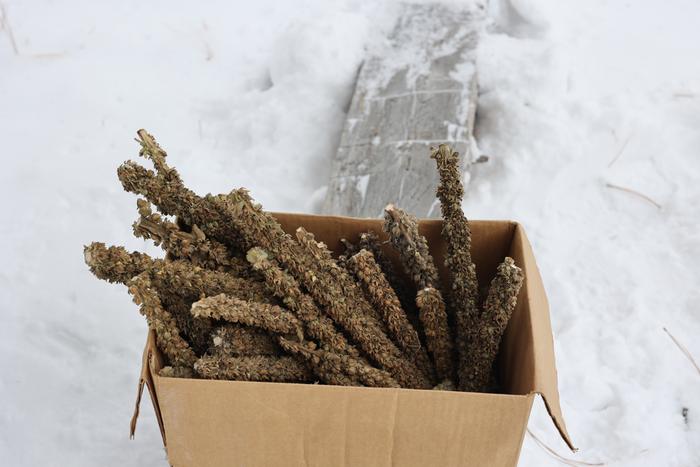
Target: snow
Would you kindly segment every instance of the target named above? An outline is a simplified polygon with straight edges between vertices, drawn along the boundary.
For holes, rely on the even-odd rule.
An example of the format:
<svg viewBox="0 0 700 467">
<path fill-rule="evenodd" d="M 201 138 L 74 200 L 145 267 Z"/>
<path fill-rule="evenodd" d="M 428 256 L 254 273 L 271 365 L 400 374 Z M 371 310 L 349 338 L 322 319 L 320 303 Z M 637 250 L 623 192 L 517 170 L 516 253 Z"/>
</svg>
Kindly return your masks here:
<svg viewBox="0 0 700 467">
<path fill-rule="evenodd" d="M 314 212 L 320 205 L 357 70 L 367 48 L 381 45 L 392 24 L 395 5 L 365 1 L 225 2 L 190 3 L 121 1 L 106 7 L 90 1 L 2 0 L 0 40 L 0 195 L 5 220 L 0 227 L 1 380 L 0 457 L 5 465 L 167 465 L 154 416 L 145 396 L 135 440 L 127 439 L 146 327 L 123 288 L 94 280 L 82 262 L 82 245 L 95 239 L 157 254 L 157 249 L 129 235 L 136 211 L 134 197 L 121 191 L 114 169 L 123 160 L 136 157 L 135 130 L 143 126 L 158 136 L 188 184 L 200 192 L 221 192 L 244 185 L 269 209 Z M 699 359 L 700 253 L 700 160 L 700 37 L 697 2 L 514 0 L 489 3 L 490 24 L 482 35 L 477 62 L 480 90 L 476 136 L 481 152 L 491 159 L 473 168 L 465 208 L 471 218 L 513 218 L 523 223 L 532 242 L 550 300 L 563 412 L 579 454 L 567 453 L 540 402 L 534 408 L 529 428 L 539 439 L 569 458 L 615 466 L 694 466 L 700 464 L 700 376 L 663 330 L 664 326 Z M 523 466 L 561 465 L 526 435 L 521 462 Z M 637 194 L 608 186 L 623 187 L 651 198 L 660 208 Z"/>
</svg>

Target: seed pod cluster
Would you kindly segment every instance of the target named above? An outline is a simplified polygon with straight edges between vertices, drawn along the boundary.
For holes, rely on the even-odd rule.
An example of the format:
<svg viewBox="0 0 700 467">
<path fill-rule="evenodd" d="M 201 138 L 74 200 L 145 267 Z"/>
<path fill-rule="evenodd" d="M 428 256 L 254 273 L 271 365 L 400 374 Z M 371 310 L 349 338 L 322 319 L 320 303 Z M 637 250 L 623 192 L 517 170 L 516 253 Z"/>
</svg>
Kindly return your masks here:
<svg viewBox="0 0 700 467">
<path fill-rule="evenodd" d="M 178 172 L 166 163 L 167 154 L 145 130 L 138 131 L 141 155 L 153 164 L 152 170 L 129 160 L 118 168 L 117 175 L 125 190 L 138 195 L 138 215 L 132 233 L 161 247 L 167 255 L 161 259 L 96 242 L 84 247 L 85 263 L 99 279 L 126 285 L 154 333 L 166 365 L 160 372 L 162 377 L 220 379 L 271 382 L 321 383 L 339 385 L 450 390 L 485 391 L 494 383 L 493 368 L 503 333 L 516 306 L 523 273 L 509 257 L 500 266 L 481 304 L 471 250 L 471 231 L 461 208 L 463 189 L 459 178 L 458 155 L 444 144 L 430 154 L 437 161 L 440 183 L 437 194 L 442 206 L 449 278 L 440 278 L 426 239 L 419 232 L 419 221 L 392 204 L 386 207 L 384 228 L 390 240 L 383 245 L 377 232 L 365 232 L 357 238 L 344 240 L 347 251 L 339 258 L 310 232 L 300 227 L 292 236 L 241 187 L 226 194 L 201 196 L 186 187 Z M 386 249 L 393 248 L 400 261 L 394 265 Z"/>
</svg>

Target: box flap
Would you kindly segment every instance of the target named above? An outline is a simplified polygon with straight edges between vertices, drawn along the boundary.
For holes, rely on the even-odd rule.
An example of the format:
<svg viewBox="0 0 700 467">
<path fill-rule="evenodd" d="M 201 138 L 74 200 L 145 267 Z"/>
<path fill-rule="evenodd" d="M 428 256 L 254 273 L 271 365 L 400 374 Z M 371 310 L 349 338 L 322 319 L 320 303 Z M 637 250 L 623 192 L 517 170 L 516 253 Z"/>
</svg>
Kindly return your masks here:
<svg viewBox="0 0 700 467">
<path fill-rule="evenodd" d="M 160 407 L 158 403 L 155 388 L 153 381 L 153 368 L 158 368 L 162 367 L 162 362 L 153 360 L 160 359 L 160 353 L 157 348 L 156 343 L 156 337 L 154 331 L 149 330 L 142 360 L 142 366 L 137 391 L 137 396 L 133 413 L 130 424 L 130 438 L 133 439 L 135 434 L 137 422 L 140 411 L 140 405 L 144 386 L 147 387 L 159 426 L 164 445 L 166 445 L 166 441 L 165 432 Z"/>
<path fill-rule="evenodd" d="M 571 450 L 576 451 L 567 431 L 560 406 L 557 374 L 555 362 L 553 341 L 548 302 L 542 281 L 531 246 L 521 225 L 516 223 L 510 253 L 518 265 L 527 271 L 524 284 L 519 297 L 519 310 L 527 305 L 530 312 L 526 314 L 516 312 L 509 326 L 520 326 L 529 327 L 531 333 L 506 333 L 511 337 L 517 335 L 522 339 L 529 339 L 527 343 L 522 342 L 508 347 L 513 348 L 529 348 L 527 362 L 520 362 L 529 367 L 529 371 L 522 373 L 529 381 L 520 381 L 515 384 L 523 388 L 530 385 L 531 391 L 539 393 L 543 397 L 547 410 L 560 434 Z"/>
</svg>

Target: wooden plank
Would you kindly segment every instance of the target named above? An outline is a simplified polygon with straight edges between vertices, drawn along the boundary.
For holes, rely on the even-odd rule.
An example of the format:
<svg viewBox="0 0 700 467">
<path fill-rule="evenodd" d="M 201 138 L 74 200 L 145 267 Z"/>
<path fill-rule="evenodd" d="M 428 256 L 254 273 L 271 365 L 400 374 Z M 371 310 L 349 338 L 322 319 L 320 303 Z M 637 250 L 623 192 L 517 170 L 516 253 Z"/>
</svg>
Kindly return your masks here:
<svg viewBox="0 0 700 467">
<path fill-rule="evenodd" d="M 470 149 L 477 97 L 475 61 L 477 30 L 483 16 L 483 9 L 476 5 L 402 4 L 399 18 L 385 48 L 367 59 L 360 71 L 338 150 L 333 160 L 332 174 L 323 207 L 324 213 L 366 217 L 378 217 L 387 203 L 392 202 L 420 217 L 436 217 L 440 212 L 434 193 L 438 182 L 434 162 L 429 157 L 429 147 L 445 142 L 453 144 L 467 162 L 471 160 Z"/>
</svg>

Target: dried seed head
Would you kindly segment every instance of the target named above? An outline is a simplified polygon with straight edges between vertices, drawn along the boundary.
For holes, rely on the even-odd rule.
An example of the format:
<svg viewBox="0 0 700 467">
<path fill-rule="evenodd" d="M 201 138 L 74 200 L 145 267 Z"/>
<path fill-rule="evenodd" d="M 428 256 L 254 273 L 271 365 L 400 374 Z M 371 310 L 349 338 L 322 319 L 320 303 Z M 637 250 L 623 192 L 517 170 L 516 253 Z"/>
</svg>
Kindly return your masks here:
<svg viewBox="0 0 700 467">
<path fill-rule="evenodd" d="M 400 387 L 388 372 L 373 367 L 360 360 L 345 354 L 339 354 L 321 349 L 315 349 L 281 338 L 279 343 L 286 351 L 298 355 L 307 360 L 320 378 L 329 384 L 354 385 L 358 382 L 364 385 L 374 387 Z"/>
<path fill-rule="evenodd" d="M 435 159 L 440 179 L 436 194 L 440 201 L 443 219 L 442 235 L 447 245 L 447 251 L 445 263 L 452 276 L 449 300 L 455 315 L 456 339 L 459 356 L 459 385 L 461 390 L 466 390 L 466 382 L 474 371 L 472 354 L 481 353 L 475 335 L 478 329 L 479 312 L 478 308 L 479 298 L 476 270 L 471 257 L 471 233 L 469 224 L 461 208 L 464 191 L 460 178 L 459 154 L 444 144 L 431 150 L 431 158 Z"/>
<path fill-rule="evenodd" d="M 389 284 L 371 252 L 363 249 L 347 260 L 347 267 L 356 274 L 371 304 L 378 310 L 388 328 L 391 337 L 407 358 L 415 363 L 429 380 L 435 380 L 435 371 L 424 348 L 421 343 L 418 334 L 409 321 L 394 291 Z"/>
<path fill-rule="evenodd" d="M 205 356 L 196 361 L 193 368 L 199 376 L 209 379 L 272 382 L 308 383 L 313 381 L 313 376 L 307 364 L 301 362 L 293 357 L 286 356 L 280 357 L 266 356 L 232 357 L 217 355 L 212 356 Z"/>
<path fill-rule="evenodd" d="M 239 356 L 245 356 L 264 355 L 273 356 L 280 354 L 280 349 L 269 333 L 254 327 L 243 326 L 234 324 L 225 324 L 214 329 L 208 353 L 212 355 Z"/>
<path fill-rule="evenodd" d="M 185 187 L 177 171 L 166 164 L 166 153 L 158 145 L 153 137 L 144 130 L 139 130 L 137 140 L 142 146 L 140 155 L 152 161 L 156 171 L 149 170 L 131 161 L 127 161 L 118 168 L 117 174 L 125 190 L 133 193 L 142 195 L 155 205 L 162 214 L 176 216 L 187 225 L 196 225 L 209 237 L 225 244 L 234 250 L 241 246 L 241 239 L 235 229 L 231 229 L 231 220 L 223 212 L 222 206 L 216 198 L 211 196 L 201 197 Z"/>
<path fill-rule="evenodd" d="M 129 291 L 133 297 L 134 302 L 140 306 L 141 314 L 145 316 L 150 328 L 155 332 L 157 345 L 172 365 L 178 367 L 192 367 L 197 357 L 189 345 L 181 336 L 175 320 L 169 312 L 163 308 L 159 297 L 156 291 L 151 285 L 148 273 L 144 272 L 128 282 Z"/>
<path fill-rule="evenodd" d="M 385 218 L 384 229 L 389 235 L 392 244 L 398 252 L 405 269 L 418 288 L 433 287 L 437 288 L 439 284 L 438 273 L 429 250 L 426 239 L 419 233 L 417 218 L 389 203 L 385 209 Z"/>
<path fill-rule="evenodd" d="M 295 313 L 298 318 L 303 322 L 307 334 L 318 341 L 327 349 L 337 353 L 344 353 L 359 357 L 359 353 L 336 328 L 331 319 L 322 312 L 311 297 L 302 291 L 297 281 L 289 274 L 280 268 L 278 264 L 263 250 L 259 248 L 254 248 L 248 251 L 247 258 L 252 264 L 254 269 L 262 274 L 268 289 L 271 293 L 282 300 L 285 306 Z"/>
<path fill-rule="evenodd" d="M 419 311 L 419 317 L 422 323 L 426 338 L 427 347 L 433 358 L 438 377 L 441 380 L 454 378 L 454 368 L 452 356 L 452 341 L 447 324 L 447 315 L 445 309 L 444 301 L 439 291 L 431 287 L 422 289 L 418 292 L 416 300 Z"/>
<path fill-rule="evenodd" d="M 130 253 L 123 247 L 118 246 L 106 247 L 104 243 L 94 242 L 89 245 L 84 247 L 84 258 L 92 273 L 99 278 L 114 283 L 120 283 L 125 284 L 132 278 L 140 274 L 153 266 L 154 260 L 145 254 L 134 252 Z"/>
<path fill-rule="evenodd" d="M 192 305 L 191 312 L 195 318 L 209 318 L 223 320 L 234 323 L 257 327 L 276 334 L 293 334 L 298 336 L 299 340 L 303 340 L 303 329 L 301 323 L 293 314 L 279 306 L 242 300 L 223 294 L 202 299 Z"/>
<path fill-rule="evenodd" d="M 196 266 L 214 270 L 224 271 L 239 277 L 253 277 L 252 272 L 248 264 L 241 258 L 232 255 L 228 247 L 214 239 L 208 239 L 202 230 L 196 225 L 192 225 L 189 231 L 185 231 L 179 224 L 167 220 L 158 214 L 152 212 L 149 202 L 141 198 L 137 201 L 140 217 L 132 226 L 135 236 L 151 240 L 169 253 L 169 258 L 186 259 Z"/>
<path fill-rule="evenodd" d="M 483 311 L 478 322 L 478 330 L 474 337 L 474 347 L 480 351 L 469 354 L 469 371 L 460 383 L 468 391 L 486 391 L 491 385 L 493 365 L 498 353 L 502 336 L 517 304 L 517 298 L 524 279 L 521 269 L 516 266 L 512 258 L 507 257 L 498 267 L 496 275 L 491 283 L 488 294 L 483 306 Z"/>
</svg>

